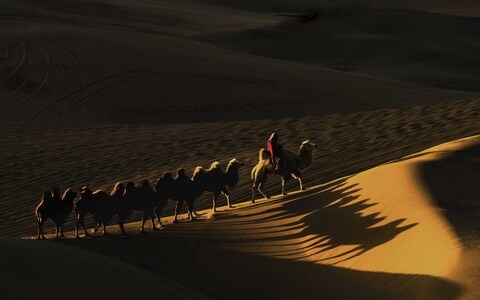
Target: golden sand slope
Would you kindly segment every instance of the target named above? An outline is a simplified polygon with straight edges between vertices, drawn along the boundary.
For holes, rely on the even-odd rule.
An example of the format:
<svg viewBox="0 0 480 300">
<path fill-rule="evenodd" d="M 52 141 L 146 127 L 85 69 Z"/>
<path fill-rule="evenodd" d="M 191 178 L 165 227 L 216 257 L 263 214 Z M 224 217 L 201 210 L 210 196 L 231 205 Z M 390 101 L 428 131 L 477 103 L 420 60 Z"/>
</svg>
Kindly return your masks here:
<svg viewBox="0 0 480 300">
<path fill-rule="evenodd" d="M 0 232 L 3 236 L 30 236 L 36 229 L 33 213 L 43 191 L 56 186 L 63 190 L 68 187 L 77 188 L 86 184 L 93 189 L 110 190 L 117 181 L 140 181 L 146 178 L 153 182 L 166 171 L 173 171 L 183 166 L 190 175 L 196 165 L 209 166 L 214 160 L 220 160 L 224 168 L 231 158 L 235 157 L 247 163 L 241 170 L 239 186 L 232 191 L 233 203 L 249 198 L 251 183 L 249 178 L 250 168 L 256 164 L 258 149 L 265 146 L 265 141 L 273 129 L 279 129 L 281 143 L 293 150 L 297 149 L 302 141 L 309 139 L 318 144 L 319 148 L 314 154 L 314 163 L 305 173 L 305 185 L 310 186 L 359 172 L 446 141 L 469 135 L 479 134 L 479 123 L 480 103 L 476 101 L 463 101 L 454 103 L 445 103 L 438 105 L 314 117 L 278 119 L 270 120 L 183 125 L 127 126 L 41 127 L 20 126 L 0 128 L 2 138 L 0 162 L 2 175 L 0 190 L 2 201 Z M 271 177 L 268 181 L 267 192 L 271 194 L 279 193 L 279 179 Z M 211 206 L 211 196 L 206 194 L 195 203 L 200 210 Z M 299 188 L 293 181 L 286 186 L 290 190 Z M 167 211 L 164 216 L 169 216 L 172 211 Z M 221 198 L 220 205 L 225 203 Z"/>
<path fill-rule="evenodd" d="M 478 136 L 437 147 L 358 174 L 313 187 L 305 192 L 294 192 L 284 198 L 276 196 L 270 200 L 262 200 L 255 204 L 245 201 L 233 209 L 226 209 L 214 215 L 204 213 L 197 222 L 182 222 L 178 224 L 169 224 L 159 233 L 119 238 L 118 229 L 113 237 L 49 242 L 4 240 L 4 248 L 17 250 L 8 252 L 10 269 L 20 257 L 27 257 L 24 273 L 31 274 L 29 264 L 39 260 L 40 267 L 52 263 L 52 252 L 60 261 L 66 257 L 78 276 L 82 278 L 92 264 L 91 280 L 107 279 L 102 291 L 120 292 L 124 286 L 108 286 L 108 281 L 116 285 L 120 279 L 133 289 L 129 292 L 155 296 L 151 285 L 172 287 L 162 291 L 186 297 L 193 295 L 215 297 L 266 299 L 296 297 L 304 298 L 319 297 L 386 299 L 438 299 L 473 298 L 479 294 L 474 270 L 478 265 L 478 249 L 471 248 L 463 242 L 465 230 L 475 230 L 472 224 L 454 222 L 448 215 L 460 213 L 454 207 L 459 203 L 454 190 L 459 186 L 440 187 L 434 184 L 425 172 L 433 164 L 459 170 L 465 180 L 478 180 L 478 157 L 480 140 Z M 23 293 L 35 293 L 48 283 L 37 279 L 36 284 L 27 285 Z M 433 191 L 439 188 L 449 192 L 451 196 L 440 200 Z M 47 273 L 51 276 L 61 266 L 54 263 Z M 469 161 L 470 169 L 461 164 L 451 164 L 455 161 Z M 35 249 L 35 256 L 25 255 L 26 249 Z M 473 192 L 471 200 L 478 204 L 478 193 Z M 478 235 L 468 238 L 478 244 Z M 470 215 L 472 210 L 468 209 L 462 212 Z M 129 223 L 129 230 L 138 227 Z M 81 291 L 91 296 L 93 291 Z M 437 180 L 443 176 L 436 172 Z M 88 286 L 93 283 L 80 281 Z M 122 299 L 126 294 L 118 294 Z"/>
</svg>

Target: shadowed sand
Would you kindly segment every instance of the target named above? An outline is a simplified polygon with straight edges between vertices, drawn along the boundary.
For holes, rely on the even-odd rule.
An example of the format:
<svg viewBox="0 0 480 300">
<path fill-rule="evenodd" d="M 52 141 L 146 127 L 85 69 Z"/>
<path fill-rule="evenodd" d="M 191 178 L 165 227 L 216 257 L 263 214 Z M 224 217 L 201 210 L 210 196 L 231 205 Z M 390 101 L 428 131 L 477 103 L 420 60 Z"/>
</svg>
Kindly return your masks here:
<svg viewBox="0 0 480 300">
<path fill-rule="evenodd" d="M 302 25 L 288 17 L 233 8 L 223 5 L 215 6 L 188 1 L 154 1 L 82 2 L 71 0 L 50 1 L 32 1 L 0 2 L 4 11 L 0 47 L 0 116 L 3 124 L 108 124 L 183 123 L 248 120 L 351 112 L 412 105 L 421 105 L 478 98 L 477 94 L 436 88 L 456 88 L 442 82 L 465 82 L 466 90 L 473 90 L 478 80 L 475 67 L 478 56 L 478 35 L 469 28 L 477 28 L 477 19 L 442 16 L 424 16 L 415 12 L 394 13 L 394 18 L 375 11 L 358 12 L 360 20 L 356 23 L 356 14 L 348 11 L 346 20 L 340 16 L 340 23 L 345 22 L 349 32 L 323 34 L 321 28 L 338 28 L 334 21 L 319 19 Z M 397 25 L 385 33 L 378 33 L 369 20 L 378 18 L 380 28 L 389 27 L 387 20 L 396 19 L 413 21 L 397 33 Z M 363 65 L 367 72 L 339 72 L 335 67 L 328 69 L 329 65 L 350 63 Z M 434 29 L 448 21 L 450 31 Z M 363 61 L 365 51 L 379 58 Z M 423 85 L 426 77 L 434 80 L 430 87 Z M 414 85 L 389 79 L 413 81 Z M 233 45 L 223 42 L 226 37 Z M 248 38 L 251 32 L 256 36 Z M 406 38 L 413 32 L 413 38 Z"/>
<path fill-rule="evenodd" d="M 295 299 L 299 298 L 434 299 L 479 299 L 478 253 L 480 96 L 478 87 L 479 35 L 476 14 L 478 5 L 428 1 L 408 1 L 399 6 L 377 1 L 335 3 L 310 1 L 164 0 L 119 1 L 35 0 L 0 1 L 0 248 L 0 299 L 23 299 L 48 295 L 52 299 L 135 298 Z M 66 240 L 41 242 L 30 240 L 37 230 L 33 212 L 44 190 L 84 187 L 110 191 L 116 181 L 154 181 L 164 172 L 183 167 L 190 177 L 196 165 L 207 166 L 218 159 L 224 168 L 233 157 L 245 162 L 238 186 L 230 192 L 234 208 L 226 209 L 224 197 L 217 202 L 221 212 L 211 215 L 212 198 L 208 193 L 196 200 L 195 208 L 203 213 L 197 222 L 172 224 L 172 202 L 161 217 L 165 226 L 159 232 L 139 235 L 139 214 L 129 217 L 128 237 L 121 238 L 117 226 L 109 226 L 112 237 L 73 240 L 72 216 L 66 224 Z M 319 146 L 313 163 L 304 173 L 305 192 L 296 192 L 298 185 L 294 180 L 287 184 L 288 197 L 280 197 L 280 178 L 270 175 L 264 191 L 273 196 L 270 200 L 259 199 L 255 205 L 250 204 L 250 170 L 257 162 L 257 153 L 274 129 L 278 129 L 282 145 L 294 150 L 307 138 Z M 52 223 L 48 221 L 44 232 L 53 233 Z M 471 138 L 444 144 L 465 137 Z"/>
</svg>

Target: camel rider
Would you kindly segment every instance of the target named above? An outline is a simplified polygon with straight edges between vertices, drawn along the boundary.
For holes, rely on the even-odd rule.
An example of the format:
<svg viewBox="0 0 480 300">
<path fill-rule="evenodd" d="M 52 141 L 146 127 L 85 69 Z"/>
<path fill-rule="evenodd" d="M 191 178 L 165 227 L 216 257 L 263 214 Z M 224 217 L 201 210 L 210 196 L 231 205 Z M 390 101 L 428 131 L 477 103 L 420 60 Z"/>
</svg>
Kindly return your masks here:
<svg viewBox="0 0 480 300">
<path fill-rule="evenodd" d="M 278 143 L 278 135 L 276 131 L 274 131 L 271 135 L 269 139 L 267 141 L 267 150 L 270 152 L 273 166 L 274 166 L 274 174 L 281 174 L 282 169 L 283 165 L 283 161 L 281 157 L 281 144 Z"/>
</svg>

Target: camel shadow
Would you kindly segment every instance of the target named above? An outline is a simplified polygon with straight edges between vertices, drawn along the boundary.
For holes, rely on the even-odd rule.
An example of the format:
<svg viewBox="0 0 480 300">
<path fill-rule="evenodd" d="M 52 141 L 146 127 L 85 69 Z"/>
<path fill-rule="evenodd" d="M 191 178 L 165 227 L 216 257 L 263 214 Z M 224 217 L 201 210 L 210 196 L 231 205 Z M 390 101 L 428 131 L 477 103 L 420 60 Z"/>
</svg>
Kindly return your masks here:
<svg viewBox="0 0 480 300">
<path fill-rule="evenodd" d="M 137 235 L 122 239 L 100 239 L 93 242 L 84 240 L 65 240 L 66 246 L 106 256 L 122 263 L 142 268 L 155 276 L 167 276 L 174 281 L 185 283 L 188 288 L 198 291 L 203 291 L 213 299 L 288 299 L 292 298 L 311 299 L 321 298 L 334 299 L 456 299 L 462 292 L 461 286 L 447 280 L 427 275 L 415 274 L 402 274 L 354 270 L 297 260 L 289 260 L 219 248 L 212 245 L 206 240 L 199 238 L 194 239 L 189 235 L 181 235 L 177 234 L 164 236 L 158 239 L 151 236 Z M 78 266 L 75 272 L 80 268 L 80 274 L 87 273 L 85 266 Z M 101 280 L 99 274 L 95 273 L 90 275 Z"/>
<path fill-rule="evenodd" d="M 365 209 L 373 207 L 378 204 L 368 199 L 361 198 L 361 191 L 356 184 L 348 185 L 346 178 L 327 185 L 320 190 L 314 189 L 298 194 L 293 194 L 277 200 L 283 202 L 278 209 L 270 210 L 270 218 L 279 219 L 294 215 L 301 216 L 296 225 L 290 225 L 302 228 L 301 232 L 287 236 L 271 238 L 270 241 L 275 240 L 281 241 L 287 238 L 291 240 L 299 239 L 303 236 L 315 236 L 316 238 L 311 240 L 305 248 L 298 249 L 295 258 L 312 259 L 322 262 L 326 261 L 330 264 L 336 264 L 351 259 L 392 240 L 398 235 L 418 225 L 418 223 L 407 223 L 405 218 L 398 219 L 385 223 L 385 217 L 378 212 L 367 214 L 362 213 Z M 351 248 L 333 256 L 328 256 L 328 251 L 345 245 Z"/>
</svg>

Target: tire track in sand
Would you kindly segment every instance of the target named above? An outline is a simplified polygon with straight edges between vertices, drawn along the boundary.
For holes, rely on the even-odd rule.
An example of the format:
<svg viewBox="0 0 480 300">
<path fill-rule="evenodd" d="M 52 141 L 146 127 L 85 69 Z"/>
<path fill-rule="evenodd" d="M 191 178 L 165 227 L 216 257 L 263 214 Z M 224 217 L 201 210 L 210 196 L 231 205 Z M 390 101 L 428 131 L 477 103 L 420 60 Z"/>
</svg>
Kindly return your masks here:
<svg viewBox="0 0 480 300">
<path fill-rule="evenodd" d="M 10 57 L 10 47 L 9 49 L 8 44 L 2 44 L 3 50 L 2 60 L 0 62 L 0 71 L 6 64 L 7 59 Z"/>
<path fill-rule="evenodd" d="M 128 71 L 123 71 L 108 75 L 101 78 L 83 86 L 71 92 L 57 100 L 49 104 L 43 108 L 34 115 L 32 119 L 37 120 L 44 114 L 51 109 L 63 103 L 71 97 L 78 95 L 79 93 L 83 93 L 87 90 L 91 88 L 95 88 L 95 86 L 100 85 L 106 81 L 125 75 L 135 73 L 142 72 L 142 70 L 126 70 Z M 97 92 L 105 89 L 101 87 L 96 89 L 91 93 L 87 95 L 91 96 Z M 125 81 L 122 79 L 112 82 L 115 84 Z M 82 102 L 87 96 L 82 96 Z M 75 106 L 79 104 L 76 102 Z"/>
<path fill-rule="evenodd" d="M 23 65 L 24 64 L 27 57 L 27 52 L 28 52 L 26 43 L 21 41 L 17 40 L 17 42 L 20 46 L 20 58 L 17 64 L 10 73 L 3 78 L 0 79 L 0 83 L 1 83 L 7 80 L 13 76 Z"/>
<path fill-rule="evenodd" d="M 0 105 L 0 110 L 14 106 L 24 102 L 28 100 L 39 92 L 45 85 L 50 75 L 51 67 L 51 61 L 49 56 L 47 52 L 42 48 L 40 51 L 42 53 L 43 57 L 45 60 L 45 72 L 43 73 L 42 80 L 36 88 L 28 95 L 18 100 L 8 104 L 1 106 Z"/>
<path fill-rule="evenodd" d="M 74 102 L 65 109 L 63 109 L 58 113 L 51 119 L 50 124 L 54 124 L 57 119 L 64 113 L 69 110 L 83 103 L 89 98 L 99 93 L 119 84 L 125 82 L 129 81 L 136 78 L 153 74 L 153 72 L 140 72 L 126 78 L 121 79 L 110 83 L 100 88 L 96 89 L 92 92 Z"/>
<path fill-rule="evenodd" d="M 13 95 L 17 93 L 26 86 L 29 81 L 31 75 L 32 59 L 29 59 L 29 56 L 27 55 L 28 64 L 27 73 L 24 80 L 23 81 L 20 85 L 20 86 L 15 89 L 8 94 L 4 96 L 0 97 L 0 103 L 2 102 Z M 2 107 L 4 106 L 0 106 L 0 110 Z"/>
</svg>

